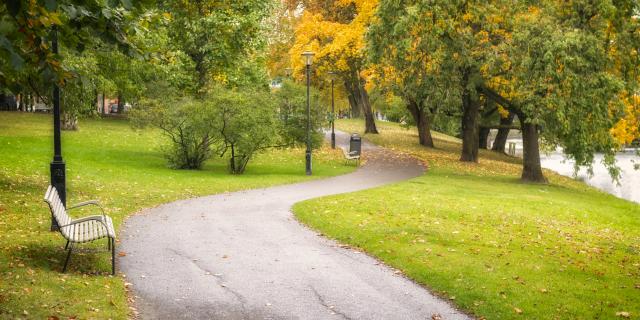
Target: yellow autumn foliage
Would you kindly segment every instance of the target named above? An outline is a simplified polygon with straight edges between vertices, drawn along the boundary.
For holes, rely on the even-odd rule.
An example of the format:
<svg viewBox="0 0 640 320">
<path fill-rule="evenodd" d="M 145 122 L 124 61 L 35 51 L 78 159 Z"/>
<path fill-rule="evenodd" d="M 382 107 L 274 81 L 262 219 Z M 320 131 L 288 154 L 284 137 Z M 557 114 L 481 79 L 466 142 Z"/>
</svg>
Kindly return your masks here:
<svg viewBox="0 0 640 320">
<path fill-rule="evenodd" d="M 326 20 L 321 13 L 317 13 L 310 10 L 305 10 L 295 30 L 295 41 L 289 52 L 294 72 L 300 76 L 305 66 L 300 56 L 305 51 L 312 51 L 316 54 L 314 64 L 318 73 L 326 73 L 330 71 L 349 72 L 355 63 L 357 69 L 362 69 L 365 59 L 365 32 L 375 12 L 378 0 L 339 0 L 334 3 L 335 6 L 355 6 L 356 13 L 351 21 L 344 23 Z"/>
<path fill-rule="evenodd" d="M 629 144 L 634 140 L 640 138 L 640 95 L 635 95 L 632 97 L 626 97 L 622 99 L 625 105 L 625 116 L 612 128 L 611 133 L 615 140 L 622 145 Z"/>
</svg>

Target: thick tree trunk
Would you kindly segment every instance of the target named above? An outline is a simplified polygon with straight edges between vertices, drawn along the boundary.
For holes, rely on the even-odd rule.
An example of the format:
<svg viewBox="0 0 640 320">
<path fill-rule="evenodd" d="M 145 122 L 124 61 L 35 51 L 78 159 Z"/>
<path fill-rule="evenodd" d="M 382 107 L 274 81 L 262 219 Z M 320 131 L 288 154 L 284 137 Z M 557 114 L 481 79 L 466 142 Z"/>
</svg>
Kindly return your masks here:
<svg viewBox="0 0 640 320">
<path fill-rule="evenodd" d="M 73 131 L 78 130 L 78 119 L 77 115 L 64 112 L 63 112 L 61 116 L 60 123 L 61 121 L 61 128 L 62 130 Z"/>
<path fill-rule="evenodd" d="M 353 82 L 349 81 L 348 81 L 346 82 L 345 83 L 345 87 L 347 91 L 348 95 L 348 99 L 350 104 L 351 112 L 351 118 L 359 118 L 361 115 L 361 104 L 359 101 L 359 93 L 357 90 L 357 86 L 355 86 Z"/>
<path fill-rule="evenodd" d="M 351 118 L 359 118 L 360 116 L 360 107 L 353 94 L 351 90 L 349 90 L 348 97 L 349 102 L 350 106 L 350 114 Z"/>
<path fill-rule="evenodd" d="M 430 117 L 425 111 L 423 107 L 412 101 L 407 104 L 408 109 L 412 115 L 418 129 L 419 143 L 424 146 L 433 148 L 434 145 L 430 129 Z"/>
<path fill-rule="evenodd" d="M 495 139 L 492 147 L 492 151 L 503 153 L 505 152 L 506 143 L 509 135 L 510 129 L 505 127 L 506 128 L 499 128 Z M 507 118 L 500 118 L 500 126 L 511 126 L 513 123 L 515 114 L 511 112 Z"/>
<path fill-rule="evenodd" d="M 377 128 L 375 122 L 375 118 L 371 106 L 370 100 L 368 94 L 366 90 L 360 82 L 358 88 L 360 93 L 362 109 L 365 117 L 365 133 L 378 134 Z"/>
<path fill-rule="evenodd" d="M 523 169 L 521 179 L 526 182 L 539 183 L 546 183 L 547 181 L 543 174 L 541 166 L 539 147 L 539 141 L 538 126 L 530 123 L 526 123 L 522 117 L 520 120 L 522 124 L 523 146 Z"/>
<path fill-rule="evenodd" d="M 488 149 L 488 137 L 490 133 L 491 130 L 492 129 L 483 127 L 479 129 L 479 148 L 484 149 Z"/>
<path fill-rule="evenodd" d="M 123 114 L 124 112 L 124 99 L 121 93 L 118 93 L 118 105 L 117 109 L 119 114 Z"/>
<path fill-rule="evenodd" d="M 465 90 L 462 97 L 463 101 L 462 134 L 463 143 L 460 161 L 467 162 L 478 162 L 478 147 L 479 141 L 478 137 L 479 125 L 478 121 L 479 111 L 479 103 L 477 99 L 473 99 L 469 91 Z"/>
</svg>

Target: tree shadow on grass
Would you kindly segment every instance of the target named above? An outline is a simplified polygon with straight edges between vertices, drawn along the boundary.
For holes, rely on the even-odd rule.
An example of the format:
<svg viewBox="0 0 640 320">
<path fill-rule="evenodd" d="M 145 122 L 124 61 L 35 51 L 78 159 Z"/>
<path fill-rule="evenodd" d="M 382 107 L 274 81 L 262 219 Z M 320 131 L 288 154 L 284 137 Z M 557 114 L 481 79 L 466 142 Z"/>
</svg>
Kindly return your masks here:
<svg viewBox="0 0 640 320">
<path fill-rule="evenodd" d="M 62 271 L 68 251 L 64 249 L 65 240 L 61 238 L 60 242 L 48 243 L 31 243 L 21 246 L 21 250 L 8 253 L 15 257 L 19 257 L 20 261 L 30 268 L 62 273 Z M 111 257 L 110 251 L 106 251 L 106 244 L 102 241 L 89 244 L 75 244 L 67 270 L 67 274 L 105 275 L 109 275 L 111 271 L 110 261 Z"/>
</svg>

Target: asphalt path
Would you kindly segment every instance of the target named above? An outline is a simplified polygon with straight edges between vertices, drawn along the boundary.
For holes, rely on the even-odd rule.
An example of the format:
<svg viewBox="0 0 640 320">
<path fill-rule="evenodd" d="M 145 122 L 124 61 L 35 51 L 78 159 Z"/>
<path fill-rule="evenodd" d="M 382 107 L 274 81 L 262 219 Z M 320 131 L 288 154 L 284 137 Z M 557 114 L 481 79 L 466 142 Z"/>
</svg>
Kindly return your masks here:
<svg viewBox="0 0 640 320">
<path fill-rule="evenodd" d="M 346 175 L 296 184 L 216 195 L 174 202 L 144 211 L 126 220 L 120 235 L 121 243 L 118 250 L 127 254 L 118 258 L 118 265 L 135 297 L 135 306 L 141 319 L 433 319 L 440 315 L 441 319 L 468 319 L 448 303 L 366 254 L 345 247 L 304 226 L 294 218 L 290 210 L 293 204 L 309 199 L 371 188 L 412 178 L 423 174 L 424 168 L 416 159 L 365 143 L 362 149 L 367 162 L 356 171 Z M 344 147 L 348 142 L 348 135 L 338 132 L 338 144 Z"/>
</svg>

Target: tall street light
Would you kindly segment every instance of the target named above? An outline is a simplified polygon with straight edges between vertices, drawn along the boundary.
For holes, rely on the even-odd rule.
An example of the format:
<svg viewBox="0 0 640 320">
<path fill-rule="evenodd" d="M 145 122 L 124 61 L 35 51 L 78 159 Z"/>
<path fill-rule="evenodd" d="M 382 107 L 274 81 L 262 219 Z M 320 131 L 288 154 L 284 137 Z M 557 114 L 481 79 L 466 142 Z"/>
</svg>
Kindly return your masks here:
<svg viewBox="0 0 640 320">
<path fill-rule="evenodd" d="M 335 135 L 335 112 L 334 91 L 334 83 L 337 73 L 332 71 L 330 72 L 329 72 L 331 83 L 331 105 L 332 109 L 331 122 L 331 143 L 332 149 L 335 149 L 336 142 Z"/>
<path fill-rule="evenodd" d="M 53 107 L 54 141 L 54 155 L 53 160 L 50 164 L 50 169 L 51 185 L 57 189 L 62 202 L 66 207 L 66 200 L 65 163 L 62 158 L 61 145 L 60 111 L 60 89 L 56 81 L 53 88 Z M 54 26 L 52 33 L 52 50 L 54 55 L 58 54 L 57 30 Z M 57 231 L 59 227 L 52 214 L 51 221 L 51 231 Z"/>
<path fill-rule="evenodd" d="M 302 54 L 306 67 L 307 91 L 307 126 L 306 161 L 306 174 L 311 176 L 312 172 L 312 166 L 311 143 L 311 124 L 310 101 L 310 73 L 311 67 L 313 60 L 314 53 L 309 51 L 302 52 Z"/>
</svg>

